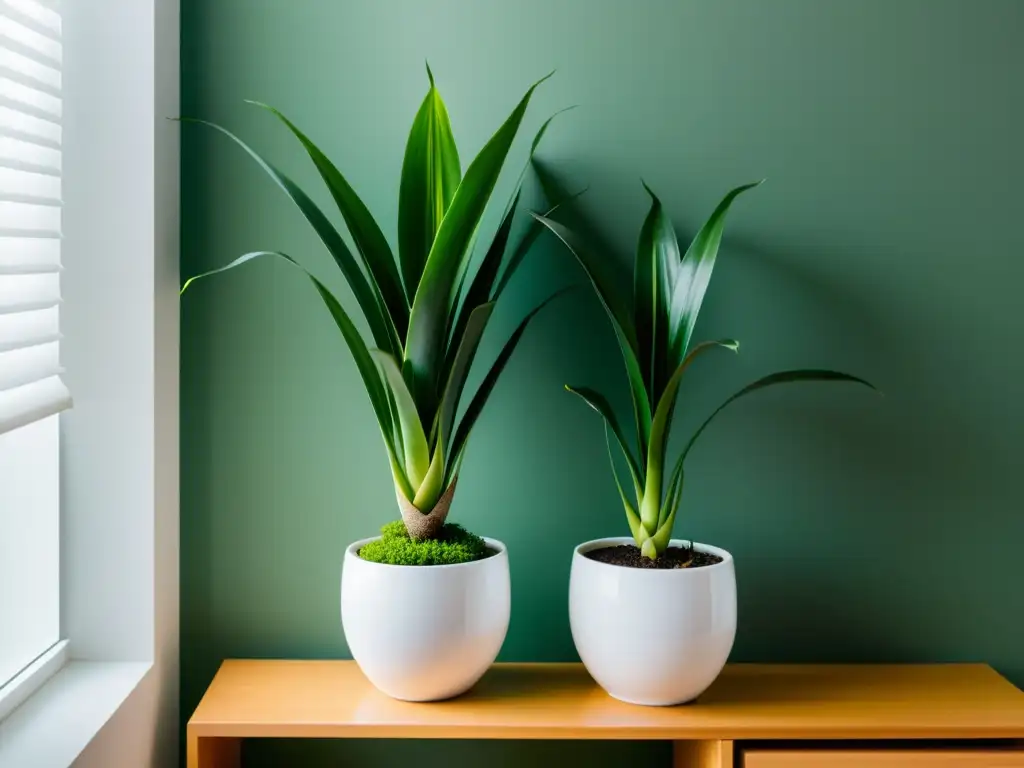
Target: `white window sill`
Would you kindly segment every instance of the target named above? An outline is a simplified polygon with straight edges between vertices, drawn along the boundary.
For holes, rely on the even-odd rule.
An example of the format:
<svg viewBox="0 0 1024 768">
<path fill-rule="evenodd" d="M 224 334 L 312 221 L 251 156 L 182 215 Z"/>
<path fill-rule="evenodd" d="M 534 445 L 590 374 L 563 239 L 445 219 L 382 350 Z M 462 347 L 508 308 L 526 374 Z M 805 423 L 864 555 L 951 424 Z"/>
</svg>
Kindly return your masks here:
<svg viewBox="0 0 1024 768">
<path fill-rule="evenodd" d="M 149 662 L 93 662 L 72 660 L 68 663 L 27 700 L 0 723 L 0 765 L 23 768 L 68 768 L 135 689 L 152 667 Z"/>
<path fill-rule="evenodd" d="M 0 724 L 12 712 L 38 690 L 65 665 L 68 659 L 68 640 L 61 640 L 43 653 L 0 689 Z"/>
</svg>

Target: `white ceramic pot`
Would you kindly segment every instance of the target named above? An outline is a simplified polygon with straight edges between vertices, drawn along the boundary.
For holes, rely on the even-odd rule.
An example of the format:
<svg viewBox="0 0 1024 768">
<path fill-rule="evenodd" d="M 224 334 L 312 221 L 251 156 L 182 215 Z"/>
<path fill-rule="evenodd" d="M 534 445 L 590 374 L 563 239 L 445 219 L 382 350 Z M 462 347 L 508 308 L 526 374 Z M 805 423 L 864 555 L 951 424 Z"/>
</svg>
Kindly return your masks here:
<svg viewBox="0 0 1024 768">
<path fill-rule="evenodd" d="M 635 543 L 631 538 L 607 538 L 588 542 L 575 548 L 571 566 L 569 608 L 571 629 L 576 648 L 589 673 L 610 695 L 625 702 L 646 705 L 674 705 L 694 700 L 712 683 L 725 665 L 735 638 L 737 616 L 736 587 L 733 560 L 727 551 L 696 543 L 697 550 L 721 556 L 721 563 L 692 569 L 650 570 L 607 564 L 586 558 L 583 553 L 603 547 Z M 684 541 L 672 540 L 671 546 L 684 546 Z"/>
<path fill-rule="evenodd" d="M 409 701 L 433 701 L 457 696 L 472 687 L 494 661 L 506 636 L 510 615 L 510 575 L 506 548 L 500 541 L 484 539 L 498 553 L 477 561 L 454 565 L 424 566 L 396 566 L 365 561 L 357 555 L 360 548 L 374 539 L 366 539 L 350 544 L 345 553 L 341 582 L 341 620 L 349 648 L 360 669 L 377 688 L 392 697 Z"/>
</svg>

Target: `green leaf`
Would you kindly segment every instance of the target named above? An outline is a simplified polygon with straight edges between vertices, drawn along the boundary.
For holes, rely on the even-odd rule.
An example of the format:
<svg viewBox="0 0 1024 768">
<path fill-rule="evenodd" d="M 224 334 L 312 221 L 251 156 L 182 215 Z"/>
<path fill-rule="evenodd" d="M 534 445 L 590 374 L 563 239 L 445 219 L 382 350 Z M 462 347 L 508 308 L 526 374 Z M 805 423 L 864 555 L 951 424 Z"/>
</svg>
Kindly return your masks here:
<svg viewBox="0 0 1024 768">
<path fill-rule="evenodd" d="M 409 309 L 393 254 L 385 237 L 368 209 L 334 164 L 302 131 L 277 109 L 261 102 L 249 101 L 249 103 L 271 112 L 291 131 L 304 147 L 320 174 L 339 208 L 369 275 L 384 303 L 400 339 L 404 339 L 407 332 Z"/>
<path fill-rule="evenodd" d="M 671 541 L 672 530 L 674 526 L 678 503 L 672 506 L 666 520 L 660 526 L 653 536 L 650 537 L 647 551 L 654 553 L 646 555 L 655 560 L 666 551 Z"/>
<path fill-rule="evenodd" d="M 409 501 L 414 496 L 413 491 L 402 466 L 394 450 L 388 451 L 389 464 L 391 469 L 396 492 L 400 494 Z"/>
<path fill-rule="evenodd" d="M 460 183 L 460 162 L 446 107 L 434 83 L 433 77 L 428 64 L 427 69 L 430 85 L 428 92 L 415 117 L 406 146 L 401 178 L 398 216 L 399 250 L 406 293 L 411 303 L 417 291 L 425 264 L 439 228 Z"/>
<path fill-rule="evenodd" d="M 640 520 L 635 509 L 625 494 L 618 476 L 618 472 L 615 463 L 611 444 L 610 427 L 607 419 L 604 424 L 607 450 L 614 480 L 625 510 L 628 525 L 632 534 L 635 539 L 639 540 L 641 528 L 640 524 Z M 634 478 L 634 488 L 639 495 L 639 484 Z M 620 440 L 620 448 L 623 446 Z"/>
<path fill-rule="evenodd" d="M 741 194 L 760 185 L 762 181 L 746 184 L 731 190 L 720 203 L 693 240 L 682 260 L 673 294 L 669 324 L 670 346 L 668 366 L 677 365 L 686 353 L 712 273 L 724 230 L 726 214 L 734 200 Z"/>
<path fill-rule="evenodd" d="M 542 80 L 532 85 L 507 120 L 492 137 L 469 166 L 440 225 L 426 261 L 411 309 L 409 333 L 407 339 L 404 371 L 421 413 L 432 411 L 447 342 L 448 319 L 458 301 L 455 288 L 488 201 L 533 93 Z"/>
<path fill-rule="evenodd" d="M 545 231 L 544 225 L 534 217 L 531 217 L 529 224 L 514 249 L 491 296 L 492 300 L 497 300 L 523 260 L 541 234 Z M 548 208 L 542 216 L 549 218 L 560 208 L 585 193 L 588 187 L 574 193 L 566 195 Z"/>
<path fill-rule="evenodd" d="M 549 297 L 527 314 L 507 340 L 466 409 L 453 437 L 450 453 L 452 459 L 451 466 L 456 467 L 461 463 L 461 456 L 471 432 L 497 381 L 516 348 L 529 323 L 540 311 L 554 300 L 566 292 L 562 290 Z M 448 482 L 451 477 L 449 472 Z"/>
<path fill-rule="evenodd" d="M 448 354 L 450 358 L 465 326 L 470 310 L 489 300 L 497 300 L 503 286 L 494 289 L 495 280 L 503 261 L 522 190 L 521 186 L 527 170 L 532 164 L 535 152 L 552 121 L 559 115 L 574 108 L 569 107 L 557 112 L 546 120 L 536 134 L 532 143 L 530 153 L 494 238 L 478 268 L 465 298 L 452 334 Z M 538 222 L 531 220 L 527 233 L 519 242 L 502 275 L 502 284 L 506 283 L 543 229 Z M 555 205 L 545 215 L 550 215 L 559 205 Z M 446 359 L 445 370 L 450 370 L 450 364 Z M 461 296 L 461 283 L 458 291 Z"/>
<path fill-rule="evenodd" d="M 372 289 L 354 258 L 338 232 L 323 213 L 304 191 L 229 130 L 212 122 L 191 118 L 182 118 L 183 122 L 201 124 L 221 132 L 241 147 L 293 201 L 313 227 L 340 268 L 354 295 L 369 325 L 375 344 L 398 355 L 402 354 L 401 340 L 382 302 Z"/>
<path fill-rule="evenodd" d="M 516 198 L 526 175 L 528 169 L 532 166 L 535 154 L 541 142 L 549 127 L 556 117 L 566 112 L 573 110 L 577 107 L 574 105 L 562 109 L 556 112 L 545 120 L 535 135 L 530 148 L 529 154 L 515 186 Z M 510 203 L 506 209 L 506 213 L 510 210 L 514 209 L 515 205 L 510 198 Z"/>
<path fill-rule="evenodd" d="M 485 256 L 479 266 L 458 312 L 456 321 L 450 337 L 444 370 L 450 372 L 452 362 L 462 338 L 471 313 L 478 307 L 489 301 L 490 292 L 507 244 L 516 208 L 520 195 L 518 191 L 505 215 Z"/>
<path fill-rule="evenodd" d="M 232 270 L 257 258 L 267 256 L 280 259 L 300 270 L 312 282 L 339 329 L 351 353 L 368 395 L 379 425 L 389 457 L 396 484 L 408 499 L 413 494 L 408 479 L 397 459 L 393 437 L 394 429 L 386 388 L 380 378 L 370 352 L 355 326 L 338 301 L 325 285 L 303 267 L 293 258 L 284 253 L 273 251 L 259 251 L 246 254 L 224 266 L 190 278 L 183 284 L 181 295 L 197 280 Z"/>
<path fill-rule="evenodd" d="M 405 456 L 405 449 L 398 409 L 390 387 L 384 387 L 384 391 L 388 401 L 388 405 L 392 429 L 392 439 L 396 454 L 397 455 Z"/>
<path fill-rule="evenodd" d="M 452 428 L 467 376 L 487 323 L 494 309 L 494 303 L 485 303 L 475 308 L 470 314 L 464 333 L 458 346 L 443 394 L 440 409 L 438 442 L 447 447 L 452 437 Z"/>
<path fill-rule="evenodd" d="M 533 212 L 533 217 L 555 234 L 575 257 L 590 280 L 612 324 L 624 361 L 629 383 L 638 439 L 638 449 L 642 462 L 645 462 L 651 427 L 651 408 L 645 388 L 643 375 L 636 353 L 637 346 L 636 333 L 628 312 L 619 302 L 617 292 L 601 278 L 594 266 L 596 261 L 571 230 L 559 223 Z M 639 469 L 644 470 L 646 465 L 642 463 Z"/>
<path fill-rule="evenodd" d="M 659 512 L 655 537 L 656 539 L 665 527 L 666 520 L 668 523 L 668 537 L 665 539 L 666 543 L 659 552 L 663 551 L 670 537 L 672 524 L 675 518 L 675 513 L 681 496 L 683 477 L 684 456 L 680 455 L 677 459 L 670 476 L 664 501 Z"/>
<path fill-rule="evenodd" d="M 449 463 L 449 465 L 445 473 L 445 489 L 450 488 L 452 484 L 456 482 L 461 469 L 462 462 L 464 457 L 464 451 L 460 451 Z"/>
<path fill-rule="evenodd" d="M 606 426 L 616 438 L 623 454 L 630 472 L 638 505 L 642 497 L 642 489 L 640 472 L 613 410 L 607 399 L 597 391 L 584 387 L 577 387 L 566 385 L 565 389 L 581 398 L 586 404 L 603 417 Z"/>
<path fill-rule="evenodd" d="M 718 347 L 737 352 L 739 345 L 737 341 L 728 339 L 724 340 L 703 342 L 695 347 L 677 368 L 667 383 L 661 398 L 658 403 L 652 424 L 647 466 L 646 482 L 640 513 L 641 520 L 648 533 L 653 535 L 657 528 L 661 512 L 662 473 L 670 428 L 679 387 L 683 374 L 696 357 L 705 351 Z"/>
<path fill-rule="evenodd" d="M 667 376 L 669 348 L 669 323 L 672 298 L 680 268 L 680 252 L 674 228 L 658 197 L 644 184 L 645 189 L 652 199 L 651 207 L 640 231 L 634 273 L 634 304 L 638 341 L 638 355 L 643 365 L 650 399 L 655 403 L 659 398 Z"/>
<path fill-rule="evenodd" d="M 386 405 L 386 398 L 384 386 L 378 376 L 371 357 L 366 346 L 354 325 L 338 301 L 320 281 L 310 275 L 350 349 L 357 364 L 358 369 L 368 392 L 373 388 L 375 392 L 371 396 L 382 434 L 385 438 L 396 486 L 409 498 L 413 491 L 409 479 L 399 461 L 392 442 L 389 437 L 395 428 L 390 419 L 390 412 Z M 383 399 L 384 407 L 378 405 Z"/>
<path fill-rule="evenodd" d="M 677 462 L 670 477 L 667 489 L 666 498 L 661 510 L 656 531 L 642 545 L 642 554 L 652 559 L 656 559 L 666 551 L 671 541 L 671 536 L 677 513 L 683 485 L 682 457 Z"/>
<path fill-rule="evenodd" d="M 547 130 L 554 119 L 560 115 L 577 108 L 577 104 L 562 108 L 552 115 L 544 122 L 536 134 L 531 144 L 530 159 L 534 155 Z"/>
<path fill-rule="evenodd" d="M 404 465 L 406 474 L 413 489 L 418 489 L 422 483 L 430 465 L 430 453 L 423 427 L 406 384 L 402 377 L 400 369 L 393 356 L 380 350 L 371 350 L 372 355 L 380 365 L 389 386 L 389 395 L 397 412 L 402 438 L 402 445 L 404 449 Z"/>
<path fill-rule="evenodd" d="M 834 382 L 849 382 L 861 384 L 877 392 L 877 388 L 866 380 L 852 375 L 829 370 L 807 369 L 799 369 L 774 373 L 757 380 L 738 391 L 730 397 L 723 403 L 701 424 L 685 447 L 680 460 L 686 457 L 698 438 L 717 415 L 730 404 L 743 396 L 768 387 L 785 383 L 809 381 Z"/>
<path fill-rule="evenodd" d="M 433 509 L 441 495 L 443 488 L 448 486 L 443 483 L 444 477 L 445 458 L 444 445 L 439 441 L 435 446 L 429 468 L 423 482 L 417 490 L 412 502 L 415 507 L 425 514 L 429 514 Z"/>
</svg>

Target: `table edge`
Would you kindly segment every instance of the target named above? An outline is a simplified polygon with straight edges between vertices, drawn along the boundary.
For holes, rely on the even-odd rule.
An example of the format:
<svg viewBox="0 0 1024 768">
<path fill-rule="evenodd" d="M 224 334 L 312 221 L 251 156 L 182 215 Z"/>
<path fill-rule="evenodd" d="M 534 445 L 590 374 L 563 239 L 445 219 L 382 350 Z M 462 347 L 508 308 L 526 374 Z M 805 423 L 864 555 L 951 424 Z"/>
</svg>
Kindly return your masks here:
<svg viewBox="0 0 1024 768">
<path fill-rule="evenodd" d="M 335 738 L 420 739 L 633 740 L 694 740 L 717 739 L 746 740 L 951 740 L 1024 740 L 1024 724 L 956 726 L 918 724 L 889 726 L 879 723 L 839 725 L 828 723 L 776 727 L 762 723 L 729 727 L 627 726 L 590 726 L 577 724 L 530 726 L 490 724 L 473 725 L 459 724 L 446 725 L 406 723 L 275 723 L 229 720 L 202 716 L 203 704 L 224 667 L 249 664 L 333 664 L 356 665 L 353 660 L 224 659 L 185 726 L 189 738 Z M 826 664 L 740 662 L 727 665 L 732 668 L 762 669 L 782 672 L 789 670 L 826 670 L 857 667 L 886 668 L 969 668 L 996 678 L 1000 683 L 1024 695 L 1017 687 L 990 665 L 982 662 Z M 501 662 L 492 666 L 503 669 L 584 669 L 580 662 Z"/>
</svg>

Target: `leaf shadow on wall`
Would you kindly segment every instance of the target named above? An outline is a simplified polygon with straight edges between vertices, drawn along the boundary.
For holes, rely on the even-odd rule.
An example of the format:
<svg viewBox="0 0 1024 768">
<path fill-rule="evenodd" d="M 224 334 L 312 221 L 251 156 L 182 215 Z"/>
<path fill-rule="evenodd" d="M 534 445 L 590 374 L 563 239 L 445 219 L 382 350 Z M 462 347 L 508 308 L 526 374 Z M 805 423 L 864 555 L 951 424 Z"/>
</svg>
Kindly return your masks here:
<svg viewBox="0 0 1024 768">
<path fill-rule="evenodd" d="M 1013 525 L 1002 505 L 985 501 L 1005 452 L 961 405 L 959 393 L 943 376 L 950 350 L 932 334 L 946 320 L 941 313 L 915 315 L 902 303 L 900 286 L 879 283 L 852 286 L 835 277 L 843 271 L 827 256 L 797 261 L 744 243 L 731 247 L 720 300 L 712 302 L 706 322 L 715 327 L 727 316 L 751 322 L 750 334 L 770 348 L 771 366 L 811 364 L 848 370 L 874 381 L 886 394 L 882 400 L 826 387 L 766 394 L 760 403 L 746 402 L 694 463 L 719 490 L 726 477 L 716 467 L 760 464 L 751 474 L 765 479 L 736 500 L 756 510 L 755 536 L 736 547 L 741 600 L 740 629 L 734 658 L 809 661 L 944 661 L 1013 659 L 998 632 L 979 632 L 979 628 L 1004 626 L 1006 602 L 992 599 L 993 590 L 1014 603 L 1008 571 L 1015 570 L 1017 584 L 1023 576 L 1012 555 L 972 558 L 967 568 L 959 563 L 963 552 L 992 550 Z M 768 327 L 753 325 L 753 317 L 770 319 Z M 733 526 L 725 522 L 713 528 L 729 532 Z M 739 435 L 754 436 L 746 447 Z"/>
</svg>

